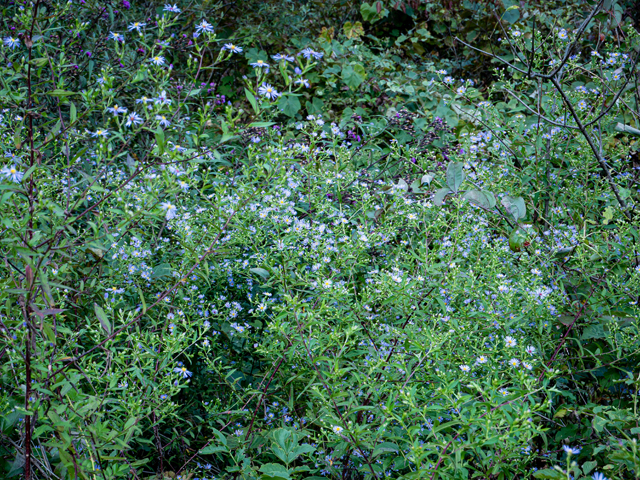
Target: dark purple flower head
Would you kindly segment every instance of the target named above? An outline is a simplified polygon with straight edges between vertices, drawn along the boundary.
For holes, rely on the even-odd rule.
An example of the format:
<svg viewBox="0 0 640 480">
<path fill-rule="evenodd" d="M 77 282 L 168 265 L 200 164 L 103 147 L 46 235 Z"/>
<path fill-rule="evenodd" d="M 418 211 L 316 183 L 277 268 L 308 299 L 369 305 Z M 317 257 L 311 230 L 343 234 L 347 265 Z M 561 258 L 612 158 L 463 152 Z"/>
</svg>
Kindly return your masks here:
<svg viewBox="0 0 640 480">
<path fill-rule="evenodd" d="M 91 57 L 92 56 L 92 52 L 90 51 L 86 51 L 88 52 L 85 52 L 88 57 Z"/>
<path fill-rule="evenodd" d="M 130 9 L 131 6 L 129 1 L 125 0 L 122 1 L 123 5 L 126 9 Z"/>
</svg>

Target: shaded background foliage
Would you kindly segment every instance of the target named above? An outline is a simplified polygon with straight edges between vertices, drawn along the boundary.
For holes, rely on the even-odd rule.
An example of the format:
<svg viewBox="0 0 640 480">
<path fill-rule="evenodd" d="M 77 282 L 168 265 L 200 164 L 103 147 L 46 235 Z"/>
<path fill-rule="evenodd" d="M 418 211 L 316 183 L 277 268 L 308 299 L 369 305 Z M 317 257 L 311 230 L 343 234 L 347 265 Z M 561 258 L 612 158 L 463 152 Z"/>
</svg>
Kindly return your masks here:
<svg viewBox="0 0 640 480">
<path fill-rule="evenodd" d="M 549 40 L 550 52 L 561 52 L 557 29 L 581 24 L 586 2 L 440 2 L 264 1 L 179 3 L 181 19 L 132 47 L 133 32 L 124 47 L 108 39 L 108 32 L 125 32 L 129 23 L 143 19 L 151 28 L 165 9 L 160 2 L 102 2 L 86 0 L 63 11 L 57 2 L 37 2 L 50 56 L 32 59 L 33 74 L 44 84 L 28 105 L 24 65 L 5 47 L 1 99 L 6 121 L 3 139 L 8 155 L 27 151 L 38 180 L 3 195 L 3 374 L 2 469 L 8 478 L 25 474 L 24 444 L 33 438 L 41 454 L 31 478 L 121 478 L 305 478 L 311 475 L 338 478 L 390 477 L 525 478 L 538 468 L 537 478 L 568 478 L 550 467 L 566 460 L 562 446 L 582 444 L 581 477 L 606 467 L 610 478 L 638 478 L 637 428 L 638 357 L 635 278 L 638 218 L 618 207 L 592 162 L 584 162 L 585 141 L 575 136 L 554 145 L 553 158 L 529 135 L 536 118 L 499 88 L 509 84 L 499 63 L 455 38 L 514 62 L 507 34 L 513 27 Z M 520 252 L 550 236 L 564 248 L 549 251 L 547 271 L 558 311 L 547 318 L 533 301 L 517 298 L 504 309 L 523 310 L 540 322 L 529 333 L 552 371 L 540 367 L 508 397 L 498 375 L 482 384 L 479 402 L 455 376 L 439 378 L 432 369 L 460 370 L 469 336 L 458 331 L 464 342 L 447 337 L 448 306 L 463 304 L 470 276 L 451 274 L 457 283 L 435 300 L 428 294 L 445 283 L 444 261 L 430 273 L 428 289 L 402 291 L 386 258 L 401 258 L 415 241 L 417 256 L 435 258 L 438 246 L 466 240 L 473 221 L 484 224 L 494 272 L 518 271 L 517 283 L 535 282 L 528 259 L 503 256 L 504 251 Z M 227 233 L 221 226 L 239 204 L 250 204 L 263 189 L 272 193 L 295 190 L 295 219 L 332 225 L 344 210 L 353 213 L 348 268 L 354 298 L 339 292 L 326 297 L 293 280 L 314 268 L 282 254 L 279 241 L 295 242 L 293 235 L 244 212 L 232 224 L 235 234 L 214 258 L 187 234 L 191 228 L 214 245 Z M 253 105 L 245 83 L 261 78 L 247 63 L 283 52 L 294 54 L 309 46 L 325 55 L 307 75 L 311 83 L 287 109 Z M 145 128 L 114 145 L 86 134 L 103 126 L 105 105 L 134 105 L 134 99 L 164 91 L 180 107 L 175 129 Z M 602 128 L 615 179 L 630 191 L 637 180 L 637 140 L 632 131 L 614 129 L 617 123 L 639 128 L 635 115 L 616 110 Z M 638 25 L 638 3 L 608 0 L 580 44 L 583 51 L 627 42 L 621 22 Z M 425 317 L 438 310 L 432 334 L 412 329 L 405 360 L 378 363 L 370 377 L 380 382 L 381 394 L 358 391 L 372 385 L 346 374 L 374 360 L 365 334 L 382 338 L 382 360 L 389 359 L 415 310 Z M 38 425 L 28 437 L 25 419 L 24 347 L 33 344 L 42 350 Z M 496 103 L 490 121 L 511 144 L 508 163 L 495 147 L 487 147 L 488 167 L 467 156 L 480 139 L 489 146 L 492 132 L 475 122 L 476 103 L 485 98 Z M 149 284 L 123 289 L 116 280 L 126 262 L 105 260 L 114 252 L 153 252 Z M 313 134 L 329 134 L 331 121 L 354 142 L 345 151 L 308 155 L 304 147 L 319 147 Z M 136 193 L 85 216 L 103 197 L 121 191 L 101 176 L 121 179 L 144 173 L 153 177 L 135 184 Z M 442 212 L 428 213 L 426 225 L 412 225 L 404 208 L 428 193 L 445 202 Z M 80 160 L 70 176 L 81 186 L 69 208 L 57 203 L 68 191 L 60 183 L 71 149 Z M 196 75 L 193 30 L 203 19 L 215 23 L 216 41 L 203 45 Z M 12 19 L 16 4 L 2 6 L 2 32 L 27 42 L 25 26 Z M 425 343 L 454 353 L 424 368 L 413 362 Z M 456 79 L 473 80 L 464 99 L 441 86 L 442 69 Z M 168 44 L 159 51 L 173 67 L 170 73 L 143 69 L 160 41 Z M 364 412 L 375 404 L 384 436 L 371 441 Z M 144 315 L 162 292 L 179 292 L 169 311 Z M 294 322 L 303 317 L 327 344 L 309 345 Z M 375 246 L 358 244 L 357 221 L 385 239 Z M 419 435 L 430 426 L 444 435 L 424 453 Z M 219 47 L 228 41 L 244 46 L 244 55 L 219 59 Z M 199 321 L 229 307 L 248 327 L 225 320 Z M 455 327 L 485 334 L 488 327 L 471 315 Z M 405 367 L 418 373 L 410 392 L 387 386 L 402 382 Z M 584 251 L 577 248 L 575 224 L 594 233 Z M 172 225 L 164 202 L 183 202 L 182 218 Z M 383 270 L 382 292 L 367 291 L 372 270 Z M 431 404 L 433 381 L 454 401 Z M 249 314 L 262 304 L 270 306 L 271 322 Z M 529 328 L 504 312 L 502 328 Z M 274 162 L 252 146 L 256 137 L 271 149 Z M 66 312 L 46 309 L 52 290 Z M 200 320 L 191 328 L 181 326 L 179 311 Z M 295 125 L 322 113 L 327 125 L 310 122 L 300 131 Z M 44 205 L 36 221 L 14 226 L 33 216 L 29 204 Z M 361 343 L 348 344 L 353 325 L 360 325 Z M 505 201 L 498 203 L 470 181 L 479 182 Z M 536 85 L 519 78 L 522 90 L 530 99 Z M 446 449 L 462 438 L 470 454 Z M 95 408 L 102 391 L 109 392 L 108 408 Z M 355 404 L 354 427 L 340 416 Z M 469 197 L 491 214 L 469 212 Z M 90 22 L 80 33 L 66 30 L 78 20 Z M 399 260 L 400 271 L 417 269 L 414 260 Z M 179 187 L 173 175 L 189 177 L 189 190 Z M 594 193 L 586 205 L 575 183 Z M 299 144 L 294 155 L 277 150 L 282 145 Z M 467 430 L 458 430 L 453 417 L 461 412 Z M 182 375 L 183 368 L 193 375 L 188 383 L 173 382 Z M 9 117 L 26 110 L 32 123 Z M 51 355 L 57 373 L 47 374 L 47 355 Z M 461 161 L 474 164 L 465 182 Z M 534 428 L 527 424 L 531 408 L 539 417 Z M 69 243 L 54 252 L 62 230 Z M 237 265 L 250 258 L 252 269 L 248 274 Z M 35 289 L 44 300 L 24 300 Z M 397 321 L 375 323 L 378 313 Z M 518 111 L 528 115 L 527 122 L 516 122 Z M 114 381 L 103 375 L 114 365 Z M 470 245 L 469 250 L 482 251 L 487 245 Z M 494 278 L 485 288 L 499 288 Z"/>
</svg>

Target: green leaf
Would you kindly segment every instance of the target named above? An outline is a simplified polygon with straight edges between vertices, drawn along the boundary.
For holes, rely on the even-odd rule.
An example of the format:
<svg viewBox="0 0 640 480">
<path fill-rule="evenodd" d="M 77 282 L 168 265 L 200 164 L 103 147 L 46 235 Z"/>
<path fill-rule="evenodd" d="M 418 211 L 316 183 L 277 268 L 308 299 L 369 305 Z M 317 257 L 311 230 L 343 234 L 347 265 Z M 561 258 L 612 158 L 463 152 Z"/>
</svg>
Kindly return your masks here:
<svg viewBox="0 0 640 480">
<path fill-rule="evenodd" d="M 353 65 L 347 65 L 343 66 L 342 71 L 342 79 L 345 83 L 350 89 L 357 89 L 364 80 L 364 66 L 357 64 Z"/>
<path fill-rule="evenodd" d="M 156 142 L 158 146 L 159 153 L 161 156 L 164 152 L 165 148 L 165 136 L 164 131 L 160 128 L 158 128 L 155 132 L 154 131 L 155 135 Z"/>
<path fill-rule="evenodd" d="M 425 183 L 429 185 L 434 178 L 435 178 L 435 174 L 431 173 L 427 173 L 421 177 L 421 184 L 425 184 Z"/>
<path fill-rule="evenodd" d="M 505 12 L 502 16 L 502 19 L 507 22 L 512 24 L 516 22 L 520 17 L 519 6 L 515 5 L 513 5 L 508 8 L 507 8 Z"/>
<path fill-rule="evenodd" d="M 372 454 L 372 458 L 373 458 L 384 453 L 394 452 L 398 452 L 399 451 L 399 447 L 395 444 L 390 442 L 383 442 L 375 447 Z"/>
<path fill-rule="evenodd" d="M 594 325 L 591 325 L 585 329 L 580 339 L 583 340 L 605 338 L 606 334 L 602 325 L 598 324 Z"/>
<path fill-rule="evenodd" d="M 447 167 L 446 176 L 446 181 L 449 188 L 452 192 L 457 193 L 465 177 L 463 169 L 463 163 L 459 162 L 450 162 Z"/>
<path fill-rule="evenodd" d="M 225 436 L 221 432 L 214 428 L 212 430 L 217 439 L 225 446 L 227 446 L 227 440 Z"/>
<path fill-rule="evenodd" d="M 630 126 L 621 123 L 617 123 L 615 127 L 615 130 L 621 132 L 626 133 L 637 136 L 640 136 L 640 130 Z"/>
<path fill-rule="evenodd" d="M 364 20 L 369 22 L 376 18 L 377 14 L 376 10 L 373 6 L 368 4 L 367 2 L 363 2 L 360 7 L 360 12 Z"/>
<path fill-rule="evenodd" d="M 169 276 L 172 274 L 172 270 L 171 265 L 167 264 L 168 263 L 164 263 L 159 265 L 154 268 L 152 274 L 152 278 L 159 278 L 167 276 Z"/>
<path fill-rule="evenodd" d="M 23 468 L 25 464 L 25 456 L 18 452 L 13 462 L 12 463 L 8 473 L 6 473 L 6 478 L 11 478 L 21 473 Z"/>
<path fill-rule="evenodd" d="M 443 204 L 445 198 L 448 194 L 452 193 L 450 189 L 448 188 L 442 188 L 436 191 L 436 192 L 433 200 L 435 205 L 440 206 Z"/>
<path fill-rule="evenodd" d="M 521 218 L 524 218 L 526 215 L 526 208 L 524 200 L 522 197 L 516 197 L 504 196 L 501 201 L 502 204 L 510 215 L 517 221 Z"/>
<path fill-rule="evenodd" d="M 598 461 L 586 461 L 582 466 L 582 471 L 583 471 L 585 475 L 587 475 L 598 465 Z"/>
<path fill-rule="evenodd" d="M 288 430 L 283 428 L 280 428 L 275 431 L 273 435 L 275 440 L 283 449 L 286 448 L 286 441 L 291 435 L 291 431 Z"/>
<path fill-rule="evenodd" d="M 259 471 L 263 473 L 267 476 L 272 478 L 281 479 L 289 479 L 290 475 L 289 470 L 284 466 L 280 464 L 269 463 L 261 465 Z"/>
<path fill-rule="evenodd" d="M 71 123 L 74 123 L 76 121 L 77 117 L 77 110 L 75 104 L 72 102 L 70 102 L 70 119 Z"/>
<path fill-rule="evenodd" d="M 536 472 L 532 475 L 536 478 L 541 479 L 562 480 L 566 478 L 562 473 L 554 469 L 544 469 Z"/>
<path fill-rule="evenodd" d="M 605 418 L 599 416 L 595 416 L 592 421 L 592 425 L 595 431 L 599 433 L 602 433 L 605 427 L 607 426 L 608 422 Z"/>
<path fill-rule="evenodd" d="M 140 287 L 138 285 L 137 289 L 141 300 L 142 306 L 142 312 L 143 314 L 146 313 L 147 306 L 146 303 L 144 295 Z"/>
<path fill-rule="evenodd" d="M 212 454 L 220 452 L 227 452 L 228 448 L 225 446 L 217 446 L 211 445 L 200 449 L 199 454 L 203 455 Z"/>
<path fill-rule="evenodd" d="M 94 303 L 94 309 L 97 317 L 100 323 L 109 336 L 112 332 L 112 326 L 105 313 L 103 309 L 96 303 Z"/>
<path fill-rule="evenodd" d="M 249 123 L 248 127 L 259 128 L 265 128 L 276 124 L 276 122 L 254 122 L 250 124 Z"/>
<path fill-rule="evenodd" d="M 310 445 L 306 444 L 296 447 L 292 452 L 292 454 L 296 457 L 297 457 L 302 454 L 306 453 L 310 453 L 315 452 L 316 448 Z"/>
<path fill-rule="evenodd" d="M 55 89 L 51 91 L 46 93 L 48 95 L 60 97 L 65 97 L 78 94 L 76 92 L 68 91 L 60 89 Z"/>
<path fill-rule="evenodd" d="M 301 107 L 300 102 L 297 96 L 289 95 L 284 95 L 279 98 L 278 105 L 279 109 L 289 117 L 294 117 Z"/>
<path fill-rule="evenodd" d="M 471 190 L 466 192 L 462 197 L 467 200 L 471 203 L 478 205 L 484 208 L 488 209 L 492 207 L 492 199 L 486 194 L 487 192 L 475 190 Z M 495 206 L 495 196 L 493 199 L 493 206 Z"/>
<path fill-rule="evenodd" d="M 259 109 L 257 101 L 253 93 L 245 87 L 244 89 L 246 97 L 253 108 L 256 114 L 257 115 L 258 115 L 260 110 Z"/>
<path fill-rule="evenodd" d="M 320 99 L 316 97 L 313 97 L 312 102 L 307 101 L 305 104 L 306 109 L 308 114 L 319 114 L 323 113 L 324 109 L 324 102 Z"/>
<path fill-rule="evenodd" d="M 266 269 L 258 267 L 254 267 L 256 268 L 250 268 L 250 271 L 260 276 L 264 279 L 267 280 L 270 274 Z"/>
</svg>

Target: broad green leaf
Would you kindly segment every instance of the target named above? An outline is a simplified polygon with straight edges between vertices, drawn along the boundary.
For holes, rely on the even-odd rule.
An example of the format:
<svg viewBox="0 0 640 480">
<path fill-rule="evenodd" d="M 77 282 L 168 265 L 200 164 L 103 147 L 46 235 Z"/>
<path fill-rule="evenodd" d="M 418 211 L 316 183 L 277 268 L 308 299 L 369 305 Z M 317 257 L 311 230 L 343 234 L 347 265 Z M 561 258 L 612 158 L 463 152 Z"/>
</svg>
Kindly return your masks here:
<svg viewBox="0 0 640 480">
<path fill-rule="evenodd" d="M 471 190 L 466 192 L 462 197 L 467 200 L 471 203 L 475 204 L 487 209 L 492 208 L 495 204 L 495 197 L 489 192 L 475 190 Z"/>
<path fill-rule="evenodd" d="M 450 162 L 447 167 L 446 176 L 446 181 L 449 188 L 452 192 L 457 193 L 465 177 L 463 169 L 463 164 L 460 162 Z"/>
<path fill-rule="evenodd" d="M 258 267 L 254 267 L 256 268 L 250 268 L 250 271 L 257 274 L 258 275 L 265 279 L 265 280 L 268 279 L 270 274 L 269 273 L 266 269 Z"/>
<path fill-rule="evenodd" d="M 316 97 L 313 97 L 312 102 L 308 101 L 305 104 L 306 109 L 308 114 L 319 114 L 323 113 L 324 109 L 324 102 L 320 99 Z"/>
<path fill-rule="evenodd" d="M 450 189 L 448 188 L 442 188 L 436 191 L 436 192 L 433 200 L 435 205 L 440 206 L 443 204 L 445 198 L 448 194 L 452 193 Z"/>
<path fill-rule="evenodd" d="M 290 479 L 290 473 L 288 469 L 284 465 L 272 463 L 268 463 L 262 465 L 259 470 L 261 472 L 270 477 L 280 479 Z"/>
<path fill-rule="evenodd" d="M 205 447 L 199 451 L 199 454 L 202 455 L 212 454 L 220 452 L 227 452 L 228 448 L 225 446 L 215 446 L 211 445 L 206 447 Z"/>
<path fill-rule="evenodd" d="M 554 469 L 546 469 L 540 470 L 534 473 L 533 476 L 538 479 L 559 480 L 563 480 L 567 478 L 560 472 Z"/>
<path fill-rule="evenodd" d="M 357 65 L 347 65 L 343 66 L 342 71 L 341 78 L 349 88 L 356 90 L 364 80 L 364 76 L 361 74 L 364 72 L 364 68 L 360 65 L 356 64 Z"/>
<path fill-rule="evenodd" d="M 383 442 L 383 443 L 376 445 L 374 449 L 372 454 L 372 458 L 384 453 L 394 452 L 398 452 L 399 451 L 399 447 L 395 444 L 390 442 Z"/>
<path fill-rule="evenodd" d="M 278 106 L 281 111 L 286 115 L 290 117 L 294 117 L 301 107 L 298 97 L 293 95 L 288 94 L 281 96 L 278 102 Z"/>
</svg>

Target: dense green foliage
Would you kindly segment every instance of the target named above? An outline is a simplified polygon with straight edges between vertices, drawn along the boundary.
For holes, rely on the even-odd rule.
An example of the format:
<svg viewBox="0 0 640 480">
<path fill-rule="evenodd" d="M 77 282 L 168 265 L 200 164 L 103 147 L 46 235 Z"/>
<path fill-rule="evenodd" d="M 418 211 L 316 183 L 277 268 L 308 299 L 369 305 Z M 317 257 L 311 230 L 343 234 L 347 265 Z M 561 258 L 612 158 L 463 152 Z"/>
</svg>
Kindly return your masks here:
<svg viewBox="0 0 640 480">
<path fill-rule="evenodd" d="M 46 479 L 460 479 L 640 479 L 639 192 L 640 42 L 636 2 L 619 0 L 536 2 L 293 0 L 183 3 L 36 0 L 1 5 L 0 169 L 0 477 Z"/>
</svg>

